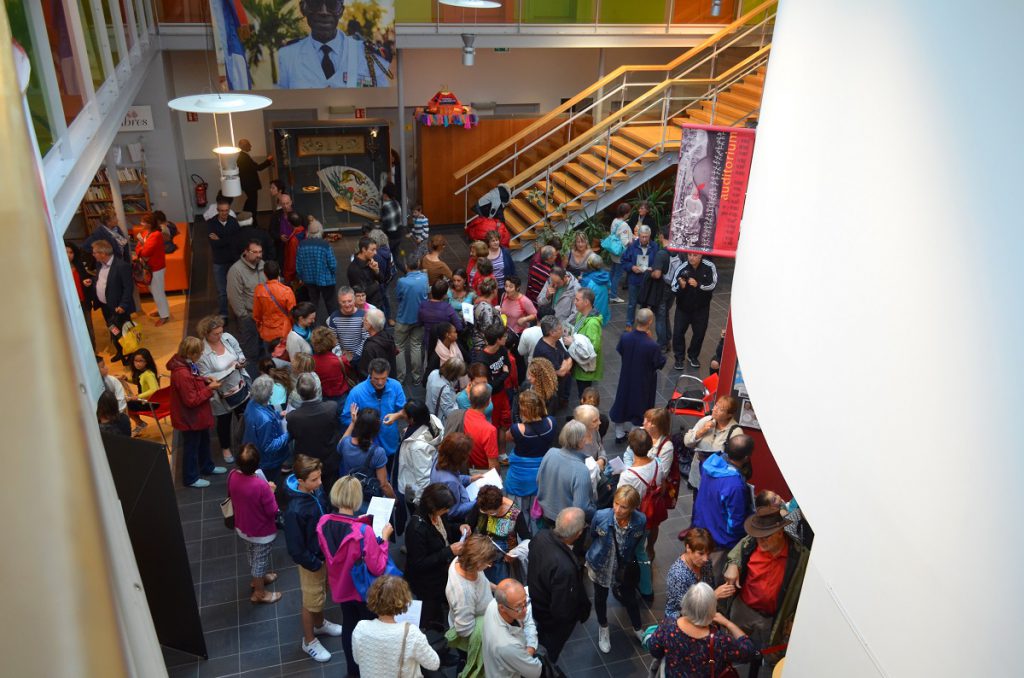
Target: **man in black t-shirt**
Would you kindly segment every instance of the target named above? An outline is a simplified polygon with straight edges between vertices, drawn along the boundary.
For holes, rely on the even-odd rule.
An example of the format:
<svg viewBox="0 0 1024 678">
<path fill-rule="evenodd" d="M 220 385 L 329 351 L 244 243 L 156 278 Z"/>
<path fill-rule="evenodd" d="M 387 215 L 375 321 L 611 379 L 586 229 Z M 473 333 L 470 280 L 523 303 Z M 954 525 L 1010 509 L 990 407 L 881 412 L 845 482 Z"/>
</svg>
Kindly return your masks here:
<svg viewBox="0 0 1024 678">
<path fill-rule="evenodd" d="M 542 339 L 536 343 L 533 353 L 533 360 L 541 358 L 547 359 L 552 365 L 558 378 L 558 397 L 557 410 L 563 409 L 568 403 L 570 384 L 570 378 L 573 362 L 567 350 L 562 343 L 563 328 L 559 319 L 555 316 L 544 316 L 541 321 Z"/>
</svg>

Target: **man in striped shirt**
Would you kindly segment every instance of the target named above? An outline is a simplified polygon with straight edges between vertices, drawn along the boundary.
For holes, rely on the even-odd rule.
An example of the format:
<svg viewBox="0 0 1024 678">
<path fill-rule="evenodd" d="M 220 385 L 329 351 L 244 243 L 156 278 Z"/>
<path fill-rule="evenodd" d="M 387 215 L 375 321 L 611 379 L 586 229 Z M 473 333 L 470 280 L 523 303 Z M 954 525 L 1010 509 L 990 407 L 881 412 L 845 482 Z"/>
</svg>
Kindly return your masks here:
<svg viewBox="0 0 1024 678">
<path fill-rule="evenodd" d="M 548 280 L 551 270 L 557 264 L 557 251 L 554 247 L 547 245 L 542 248 L 538 257 L 531 265 L 528 272 L 528 282 L 526 296 L 535 303 L 541 291 Z"/>
<path fill-rule="evenodd" d="M 363 321 L 365 314 L 365 310 L 356 306 L 355 299 L 355 292 L 351 287 L 343 286 L 338 289 L 338 298 L 339 310 L 331 313 L 327 321 L 327 325 L 336 335 L 342 351 L 351 362 L 357 362 L 362 354 L 363 344 L 369 336 L 364 327 Z"/>
</svg>

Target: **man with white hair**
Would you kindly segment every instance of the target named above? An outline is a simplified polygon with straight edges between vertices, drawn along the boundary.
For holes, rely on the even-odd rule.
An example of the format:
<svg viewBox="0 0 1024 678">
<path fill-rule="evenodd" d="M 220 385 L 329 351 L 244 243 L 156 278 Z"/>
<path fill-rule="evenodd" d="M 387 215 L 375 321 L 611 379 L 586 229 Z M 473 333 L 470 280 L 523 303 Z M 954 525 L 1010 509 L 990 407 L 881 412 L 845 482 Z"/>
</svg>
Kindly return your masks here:
<svg viewBox="0 0 1024 678">
<path fill-rule="evenodd" d="M 539 639 L 552 663 L 556 663 L 561 652 L 577 623 L 584 623 L 590 616 L 591 604 L 584 587 L 582 569 L 572 550 L 572 545 L 581 537 L 586 526 L 585 514 L 581 508 L 569 507 L 559 512 L 553 529 L 540 531 L 529 543 L 529 556 L 528 581 L 534 616 L 538 630 Z"/>
<path fill-rule="evenodd" d="M 338 289 L 337 296 L 338 308 L 328 316 L 327 325 L 335 334 L 338 339 L 338 344 L 341 350 L 352 363 L 357 362 L 362 352 L 364 343 L 368 337 L 364 323 L 365 311 L 357 305 L 355 290 L 351 287 L 343 286 Z"/>
<path fill-rule="evenodd" d="M 576 314 L 575 299 L 576 292 L 581 288 L 577 279 L 563 268 L 555 266 L 551 270 L 548 279 L 537 298 L 537 307 L 549 306 L 562 325 L 570 325 Z"/>
<path fill-rule="evenodd" d="M 388 364 L 392 375 L 397 374 L 396 363 L 396 343 L 389 333 L 384 332 L 386 321 L 383 311 L 377 309 L 372 309 L 366 312 L 363 322 L 365 331 L 368 336 L 362 347 L 362 352 L 357 367 L 363 377 L 369 376 L 369 364 L 375 359 L 384 359 Z"/>
<path fill-rule="evenodd" d="M 494 599 L 488 605 L 484 614 L 483 631 L 483 654 L 485 674 L 488 678 L 539 678 L 543 670 L 542 662 L 536 654 L 538 644 L 537 631 L 531 614 L 530 601 L 522 584 L 512 579 L 505 579 L 499 583 L 494 591 Z"/>
<path fill-rule="evenodd" d="M 328 315 L 338 309 L 337 299 L 335 294 L 337 262 L 331 245 L 323 238 L 324 230 L 322 224 L 314 219 L 306 229 L 306 236 L 298 246 L 296 256 L 296 275 L 309 292 L 311 303 L 318 307 L 319 299 L 323 300 Z"/>
<path fill-rule="evenodd" d="M 274 385 L 273 379 L 266 375 L 260 375 L 254 380 L 250 390 L 250 399 L 245 409 L 243 444 L 253 443 L 260 454 L 260 467 L 269 482 L 279 483 L 281 468 L 288 457 L 290 437 L 288 431 L 282 431 L 280 411 L 269 404 Z"/>
<path fill-rule="evenodd" d="M 554 519 L 564 508 L 571 507 L 581 508 L 589 521 L 595 511 L 594 492 L 590 473 L 586 464 L 583 448 L 587 435 L 586 426 L 580 422 L 573 420 L 566 423 L 561 432 L 559 439 L 560 449 L 554 449 L 545 454 L 538 470 L 538 486 L 537 499 L 543 511 L 542 523 L 549 528 L 556 526 Z"/>
</svg>

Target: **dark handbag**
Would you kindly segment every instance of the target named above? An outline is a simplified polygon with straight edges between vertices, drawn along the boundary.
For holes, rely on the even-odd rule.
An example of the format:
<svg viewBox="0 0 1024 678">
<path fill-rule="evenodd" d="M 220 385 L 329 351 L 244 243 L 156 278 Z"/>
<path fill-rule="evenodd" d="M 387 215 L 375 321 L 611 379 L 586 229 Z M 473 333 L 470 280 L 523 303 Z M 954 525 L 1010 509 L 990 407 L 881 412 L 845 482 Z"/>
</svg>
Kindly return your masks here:
<svg viewBox="0 0 1024 678">
<path fill-rule="evenodd" d="M 709 636 L 709 675 L 713 678 L 739 678 L 739 674 L 731 664 L 725 663 L 723 668 L 719 669 L 715 660 L 714 653 L 714 645 L 715 631 L 712 631 Z"/>
<path fill-rule="evenodd" d="M 223 400 L 228 406 L 233 411 L 248 401 L 250 393 L 249 390 L 249 383 L 244 377 L 238 390 L 231 394 L 222 396 Z"/>
<path fill-rule="evenodd" d="M 619 548 L 614 525 L 612 528 L 613 547 L 619 556 L 618 566 L 614 573 L 614 581 L 612 589 L 613 595 L 621 602 L 623 599 L 622 591 L 635 589 L 640 581 L 640 568 L 639 564 L 634 557 L 630 562 L 623 564 L 623 554 L 618 554 Z M 626 554 L 625 555 L 630 556 L 633 554 Z"/>
<path fill-rule="evenodd" d="M 363 491 L 363 500 L 364 504 L 368 504 L 373 497 L 383 497 L 383 489 L 375 474 L 375 470 L 370 467 L 372 456 L 371 450 L 367 450 L 365 458 L 361 467 L 350 472 L 349 475 L 359 480 Z"/>
<path fill-rule="evenodd" d="M 148 286 L 152 281 L 153 273 L 146 260 L 142 257 L 138 257 L 132 261 L 132 272 L 133 278 L 136 283 Z"/>
</svg>

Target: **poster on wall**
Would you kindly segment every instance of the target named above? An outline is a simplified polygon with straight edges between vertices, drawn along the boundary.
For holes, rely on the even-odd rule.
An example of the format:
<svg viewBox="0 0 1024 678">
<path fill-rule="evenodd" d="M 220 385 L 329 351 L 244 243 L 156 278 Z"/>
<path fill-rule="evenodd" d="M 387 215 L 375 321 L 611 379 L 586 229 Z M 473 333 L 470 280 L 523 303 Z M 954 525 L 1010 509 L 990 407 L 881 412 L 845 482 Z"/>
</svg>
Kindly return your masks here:
<svg viewBox="0 0 1024 678">
<path fill-rule="evenodd" d="M 737 360 L 731 392 L 732 396 L 740 400 L 740 409 L 738 422 L 741 427 L 748 428 L 761 429 L 758 419 L 750 399 L 739 362 Z"/>
<path fill-rule="evenodd" d="M 209 0 L 222 85 L 228 90 L 248 90 L 388 87 L 394 78 L 392 63 L 395 49 L 394 0 Z"/>
<path fill-rule="evenodd" d="M 735 257 L 754 144 L 754 129 L 684 124 L 671 218 L 669 250 Z"/>
</svg>

